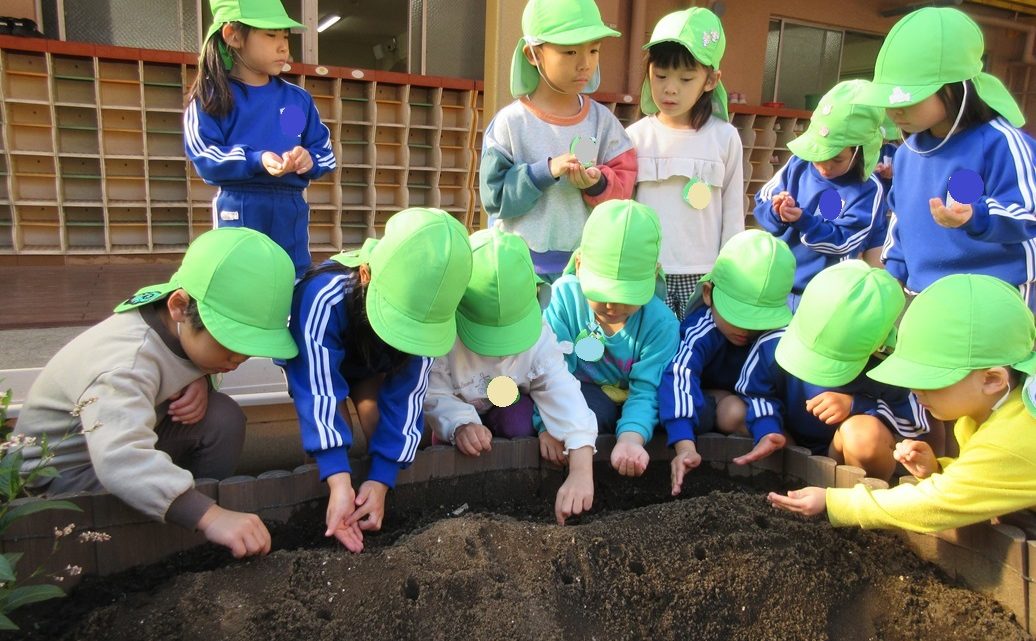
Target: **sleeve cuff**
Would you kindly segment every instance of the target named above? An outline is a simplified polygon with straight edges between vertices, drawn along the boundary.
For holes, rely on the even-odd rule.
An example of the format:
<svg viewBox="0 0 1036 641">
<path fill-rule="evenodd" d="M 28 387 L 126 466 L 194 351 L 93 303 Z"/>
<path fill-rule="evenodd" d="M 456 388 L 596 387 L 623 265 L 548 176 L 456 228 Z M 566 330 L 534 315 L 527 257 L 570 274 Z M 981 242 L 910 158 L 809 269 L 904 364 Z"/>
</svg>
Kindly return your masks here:
<svg viewBox="0 0 1036 641">
<path fill-rule="evenodd" d="M 769 434 L 781 434 L 781 424 L 778 418 L 771 416 L 765 416 L 757 419 L 748 427 L 755 443 L 758 443 L 764 437 Z"/>
<path fill-rule="evenodd" d="M 987 232 L 990 225 L 990 217 L 988 211 L 988 207 L 984 200 L 980 200 L 973 204 L 973 213 L 970 219 L 962 226 L 969 236 L 976 237 L 981 236 Z"/>
<path fill-rule="evenodd" d="M 622 423 L 621 420 L 616 429 L 616 437 L 623 433 L 635 433 L 641 436 L 646 444 L 651 441 L 653 434 L 653 428 L 647 427 L 637 423 L 631 422 Z"/>
<path fill-rule="evenodd" d="M 589 197 L 595 197 L 604 193 L 608 186 L 607 175 L 602 172 L 600 179 L 598 182 L 583 190 L 584 194 Z"/>
<path fill-rule="evenodd" d="M 372 455 L 371 460 L 370 471 L 367 480 L 376 481 L 382 483 L 391 489 L 394 488 L 397 477 L 404 465 L 394 461 L 389 460 L 377 455 Z"/>
<path fill-rule="evenodd" d="M 202 517 L 216 501 L 191 487 L 171 503 L 164 516 L 165 522 L 175 524 L 191 530 L 195 529 Z"/>
<path fill-rule="evenodd" d="M 319 469 L 321 482 L 326 480 L 329 476 L 340 473 L 351 473 L 351 467 L 348 458 L 348 448 L 342 447 L 329 449 L 310 453 L 317 463 Z"/>
<path fill-rule="evenodd" d="M 564 444 L 565 448 L 564 452 L 566 455 L 571 451 L 579 449 L 588 446 L 592 448 L 594 453 L 597 453 L 596 442 L 596 433 L 580 433 L 573 435 L 569 435 L 565 440 Z"/>
<path fill-rule="evenodd" d="M 667 447 L 673 447 L 676 442 L 684 440 L 696 441 L 693 421 L 689 418 L 678 418 L 665 424 L 665 428 L 667 432 Z"/>
<path fill-rule="evenodd" d="M 851 505 L 853 501 L 852 495 L 857 490 L 854 488 L 826 488 L 826 506 L 828 519 L 833 527 L 843 527 L 855 525 L 860 525 L 852 520 L 852 512 Z"/>
<path fill-rule="evenodd" d="M 529 175 L 534 185 L 541 191 L 556 183 L 557 179 L 550 173 L 549 158 L 529 165 Z"/>
<path fill-rule="evenodd" d="M 246 152 L 247 161 L 250 172 L 254 175 L 265 172 L 262 162 L 262 151 L 253 151 Z"/>
</svg>

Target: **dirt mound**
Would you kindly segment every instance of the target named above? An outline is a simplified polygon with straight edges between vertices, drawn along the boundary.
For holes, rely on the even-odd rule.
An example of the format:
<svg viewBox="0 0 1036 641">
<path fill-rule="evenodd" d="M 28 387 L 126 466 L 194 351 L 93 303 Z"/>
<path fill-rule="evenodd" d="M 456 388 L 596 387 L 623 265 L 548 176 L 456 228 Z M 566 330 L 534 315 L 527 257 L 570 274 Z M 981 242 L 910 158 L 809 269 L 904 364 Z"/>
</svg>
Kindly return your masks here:
<svg viewBox="0 0 1036 641">
<path fill-rule="evenodd" d="M 565 529 L 548 523 L 547 511 L 537 507 L 531 519 L 515 517 L 525 505 L 540 506 L 554 479 L 527 494 L 521 486 L 539 479 L 472 478 L 452 484 L 452 493 L 426 495 L 425 510 L 409 530 L 401 526 L 358 557 L 325 544 L 318 549 L 281 549 L 265 558 L 176 574 L 119 593 L 110 580 L 84 584 L 83 594 L 105 585 L 113 604 L 95 606 L 55 638 L 115 641 L 256 639 L 289 640 L 586 639 L 813 640 L 1029 639 L 1007 612 L 995 602 L 947 583 L 937 570 L 919 561 L 890 535 L 834 529 L 819 521 L 806 521 L 771 510 L 757 489 L 741 488 L 703 472 L 698 478 L 699 496 L 626 510 L 620 508 L 625 480 L 601 481 L 600 499 L 610 510 Z M 510 491 L 496 496 L 525 496 L 505 510 L 513 515 L 467 512 L 460 516 L 448 516 L 466 491 L 478 511 L 479 500 L 510 486 Z M 663 501 L 664 475 L 639 486 L 640 491 Z"/>
</svg>

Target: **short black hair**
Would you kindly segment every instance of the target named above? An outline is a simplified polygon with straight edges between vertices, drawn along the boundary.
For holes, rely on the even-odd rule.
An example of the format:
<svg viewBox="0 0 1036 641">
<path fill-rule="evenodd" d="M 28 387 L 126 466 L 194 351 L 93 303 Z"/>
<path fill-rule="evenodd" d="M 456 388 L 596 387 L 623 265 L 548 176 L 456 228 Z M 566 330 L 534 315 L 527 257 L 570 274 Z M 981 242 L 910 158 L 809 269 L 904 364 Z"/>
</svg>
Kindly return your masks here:
<svg viewBox="0 0 1036 641">
<path fill-rule="evenodd" d="M 650 80 L 651 66 L 669 69 L 677 69 L 682 67 L 705 70 L 710 75 L 715 71 L 713 67 L 705 65 L 695 58 L 685 46 L 674 42 L 662 42 L 649 47 L 645 72 Z M 713 89 L 703 92 L 691 109 L 690 125 L 695 129 L 699 129 L 705 125 L 713 113 Z"/>
</svg>

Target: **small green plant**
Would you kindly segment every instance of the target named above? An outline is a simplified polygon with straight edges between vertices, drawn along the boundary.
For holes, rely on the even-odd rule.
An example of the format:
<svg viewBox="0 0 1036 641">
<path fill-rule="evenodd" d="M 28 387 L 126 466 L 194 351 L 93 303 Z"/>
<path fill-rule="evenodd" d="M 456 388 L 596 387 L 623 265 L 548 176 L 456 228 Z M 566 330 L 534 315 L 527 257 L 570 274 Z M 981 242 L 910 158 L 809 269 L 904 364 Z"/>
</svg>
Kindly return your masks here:
<svg viewBox="0 0 1036 641">
<path fill-rule="evenodd" d="M 79 507 L 68 501 L 43 500 L 24 502 L 14 506 L 15 499 L 26 496 L 26 488 L 31 487 L 40 479 L 57 476 L 57 470 L 48 464 L 53 456 L 45 438 L 36 443 L 36 439 L 18 434 L 13 435 L 7 414 L 12 396 L 11 390 L 7 390 L 0 398 L 0 447 L 0 536 L 15 522 L 34 513 L 49 510 L 66 510 L 81 511 Z M 63 590 L 52 584 L 23 585 L 28 581 L 44 576 L 43 568 L 37 568 L 27 576 L 17 576 L 16 567 L 23 554 L 15 552 L 0 554 L 0 630 L 17 630 L 18 628 L 9 617 L 10 613 L 25 605 L 58 597 L 64 596 Z M 22 472 L 24 460 L 23 448 L 37 446 L 41 449 L 40 464 L 26 473 Z M 71 524 L 64 528 L 55 530 L 54 551 L 58 547 L 60 539 L 72 533 L 75 525 Z M 72 575 L 78 574 L 81 569 L 70 565 L 65 571 Z M 63 577 L 53 577 L 59 582 Z"/>
</svg>

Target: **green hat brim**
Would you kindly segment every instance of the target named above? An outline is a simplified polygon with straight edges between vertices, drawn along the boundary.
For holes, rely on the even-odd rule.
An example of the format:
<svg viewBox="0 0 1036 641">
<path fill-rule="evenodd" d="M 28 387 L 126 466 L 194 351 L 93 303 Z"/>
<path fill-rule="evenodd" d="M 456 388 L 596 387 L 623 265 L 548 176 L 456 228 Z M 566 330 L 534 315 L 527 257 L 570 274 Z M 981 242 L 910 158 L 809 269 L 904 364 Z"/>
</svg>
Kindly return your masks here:
<svg viewBox="0 0 1036 641">
<path fill-rule="evenodd" d="M 724 319 L 732 325 L 739 328 L 749 330 L 770 330 L 786 326 L 792 318 L 792 313 L 785 299 L 780 306 L 766 307 L 744 303 L 729 296 L 719 287 L 713 286 L 712 291 L 712 297 L 713 305 Z"/>
<path fill-rule="evenodd" d="M 855 379 L 868 363 L 868 358 L 852 362 L 830 358 L 803 343 L 792 322 L 777 344 L 775 357 L 779 365 L 790 374 L 810 384 L 825 387 L 836 387 L 844 385 Z"/>
<path fill-rule="evenodd" d="M 473 352 L 482 356 L 501 357 L 519 354 L 531 349 L 540 338 L 543 320 L 539 300 L 535 298 L 530 300 L 529 309 L 522 318 L 509 326 L 491 326 L 478 323 L 468 318 L 458 311 L 456 318 L 457 334 L 466 347 Z"/>
<path fill-rule="evenodd" d="M 796 156 L 809 162 L 821 162 L 829 160 L 848 147 L 861 147 L 864 157 L 864 175 L 869 176 L 874 170 L 877 164 L 881 146 L 883 139 L 880 132 L 876 132 L 874 140 L 868 143 L 839 145 L 834 145 L 829 141 L 808 128 L 803 134 L 787 143 L 787 147 Z"/>
<path fill-rule="evenodd" d="M 931 96 L 942 87 L 944 83 L 908 86 L 870 82 L 860 90 L 853 102 L 862 105 L 890 109 L 915 105 Z M 909 98 L 898 102 L 890 102 L 891 97 L 898 88 L 902 93 L 909 94 Z"/>
<path fill-rule="evenodd" d="M 656 275 L 640 280 L 619 280 L 605 277 L 591 272 L 583 266 L 577 273 L 581 288 L 586 298 L 596 302 L 643 306 L 647 304 L 655 294 L 656 288 Z"/>
<path fill-rule="evenodd" d="M 520 38 L 512 57 L 511 67 L 510 90 L 512 97 L 517 98 L 533 93 L 539 84 L 540 76 L 537 68 L 526 59 L 523 49 L 527 42 L 524 38 Z M 600 85 L 601 75 L 599 65 L 590 80 L 580 92 L 588 94 L 596 92 Z M 581 40 L 571 44 L 577 44 L 598 39 L 594 38 L 590 40 Z M 551 44 L 567 44 L 552 41 Z M 618 35 L 618 31 L 613 33 Z"/>
<path fill-rule="evenodd" d="M 382 293 L 376 281 L 372 280 L 368 287 L 365 307 L 370 325 L 377 335 L 387 344 L 407 354 L 434 358 L 447 354 L 452 347 L 457 335 L 455 314 L 440 322 L 414 320 L 391 305 Z"/>
<path fill-rule="evenodd" d="M 253 28 L 272 30 L 287 29 L 293 32 L 300 32 L 308 29 L 305 25 L 296 21 L 288 19 L 238 19 L 234 22 L 239 22 Z M 204 40 L 208 41 L 214 34 L 222 29 L 226 22 L 220 22 L 211 24 Z"/>
<path fill-rule="evenodd" d="M 298 355 L 298 348 L 287 326 L 274 328 L 264 328 L 246 324 L 229 318 L 220 314 L 202 300 L 198 300 L 197 304 L 200 317 L 211 336 L 222 346 L 232 351 L 243 355 L 281 359 L 291 359 Z"/>
<path fill-rule="evenodd" d="M 970 373 L 971 369 L 967 368 L 947 368 L 919 363 L 904 358 L 897 353 L 893 354 L 875 368 L 866 372 L 869 377 L 879 382 L 908 389 L 931 390 L 945 388 L 958 382 Z"/>
</svg>

